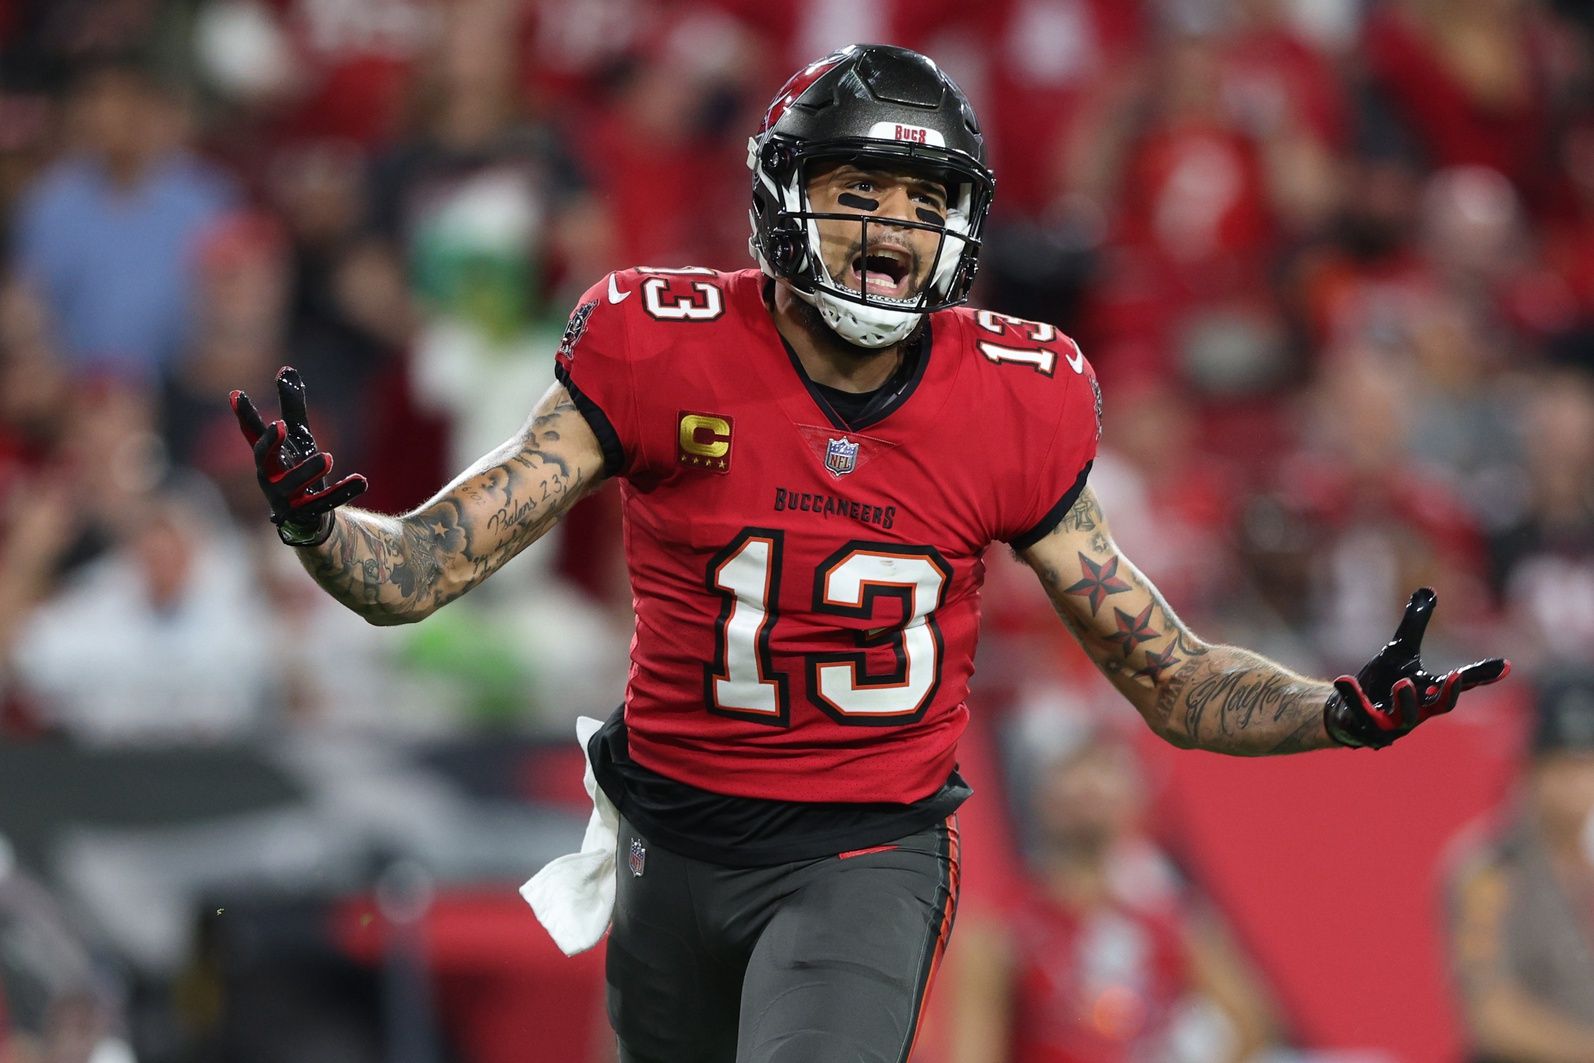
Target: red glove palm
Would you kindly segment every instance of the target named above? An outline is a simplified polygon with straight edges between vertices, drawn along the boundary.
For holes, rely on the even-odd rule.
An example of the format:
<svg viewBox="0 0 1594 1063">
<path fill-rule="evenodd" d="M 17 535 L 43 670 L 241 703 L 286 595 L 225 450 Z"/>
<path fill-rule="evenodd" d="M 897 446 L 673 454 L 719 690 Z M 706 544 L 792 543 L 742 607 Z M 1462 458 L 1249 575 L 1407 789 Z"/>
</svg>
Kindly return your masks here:
<svg viewBox="0 0 1594 1063">
<path fill-rule="evenodd" d="M 270 505 L 271 519 L 278 527 L 279 538 L 294 546 L 317 546 L 329 536 L 333 525 L 332 511 L 367 490 L 366 478 L 354 473 L 328 485 L 327 480 L 333 466 L 333 457 L 318 448 L 308 426 L 304 384 L 295 368 L 283 367 L 275 377 L 283 419 L 265 424 L 247 395 L 237 389 L 230 393 L 230 403 L 245 437 L 254 450 L 258 482 Z"/>
</svg>

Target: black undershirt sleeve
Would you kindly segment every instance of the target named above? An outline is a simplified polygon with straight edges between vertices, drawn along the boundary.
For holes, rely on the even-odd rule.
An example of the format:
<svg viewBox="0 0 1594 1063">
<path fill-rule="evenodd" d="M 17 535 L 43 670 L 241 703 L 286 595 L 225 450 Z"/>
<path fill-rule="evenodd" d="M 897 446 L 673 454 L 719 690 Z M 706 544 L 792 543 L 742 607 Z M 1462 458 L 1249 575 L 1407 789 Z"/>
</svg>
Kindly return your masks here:
<svg viewBox="0 0 1594 1063">
<path fill-rule="evenodd" d="M 1085 487 L 1093 462 L 1087 462 L 1072 485 L 1035 525 L 1025 532 L 1009 541 L 1012 549 L 1021 551 L 1033 545 L 1052 531 L 1059 524 L 1076 502 Z"/>
<path fill-rule="evenodd" d="M 564 386 L 599 442 L 604 458 L 604 472 L 607 477 L 617 477 L 625 469 L 625 454 L 617 432 L 601 408 L 583 393 L 571 379 L 568 369 L 564 365 L 555 363 L 555 377 Z"/>
</svg>

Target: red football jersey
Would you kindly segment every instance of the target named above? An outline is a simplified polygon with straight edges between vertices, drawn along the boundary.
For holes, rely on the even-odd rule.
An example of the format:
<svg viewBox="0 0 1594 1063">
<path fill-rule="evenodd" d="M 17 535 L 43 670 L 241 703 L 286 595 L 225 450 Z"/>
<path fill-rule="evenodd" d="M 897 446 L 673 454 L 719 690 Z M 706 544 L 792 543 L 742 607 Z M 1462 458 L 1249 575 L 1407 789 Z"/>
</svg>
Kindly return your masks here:
<svg viewBox="0 0 1594 1063">
<path fill-rule="evenodd" d="M 938 790 L 954 766 L 977 637 L 983 549 L 994 540 L 1021 543 L 1053 526 L 1082 487 L 1100 432 L 1094 374 L 1073 342 L 1050 326 L 962 308 L 933 314 L 916 374 L 887 414 L 854 430 L 834 417 L 776 331 L 760 272 L 637 269 L 614 273 L 588 291 L 571 320 L 558 355 L 558 373 L 604 445 L 610 474 L 620 477 L 626 550 L 636 619 L 625 704 L 630 754 L 643 768 L 714 793 L 791 801 L 913 802 Z"/>
<path fill-rule="evenodd" d="M 1015 956 L 1011 1058 L 1029 1063 L 1130 1063 L 1171 1058 L 1169 1038 L 1178 1007 L 1191 986 L 1185 947 L 1185 919 L 1174 895 L 1113 899 L 1090 913 L 1063 906 L 1037 886 L 1028 890 L 1012 918 Z"/>
</svg>

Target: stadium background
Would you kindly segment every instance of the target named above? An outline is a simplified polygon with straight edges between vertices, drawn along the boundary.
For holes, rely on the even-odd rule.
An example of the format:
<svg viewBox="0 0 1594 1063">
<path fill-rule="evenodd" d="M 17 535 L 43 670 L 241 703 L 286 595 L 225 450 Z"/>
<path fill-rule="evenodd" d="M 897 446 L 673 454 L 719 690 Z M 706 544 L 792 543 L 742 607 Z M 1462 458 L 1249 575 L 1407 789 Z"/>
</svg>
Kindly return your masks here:
<svg viewBox="0 0 1594 1063">
<path fill-rule="evenodd" d="M 39 1045 L 131 1047 L 140 1062 L 584 1060 L 601 1058 L 600 957 L 560 958 L 513 891 L 523 877 L 578 839 L 583 816 L 573 717 L 604 714 L 620 695 L 629 614 L 611 490 L 583 504 L 564 529 L 464 601 L 413 629 L 371 630 L 318 594 L 273 537 L 224 399 L 231 386 L 265 397 L 278 364 L 302 368 L 322 444 L 371 480 L 371 507 L 409 507 L 514 428 L 551 379 L 551 353 L 575 293 L 623 264 L 747 266 L 745 139 L 787 73 L 843 42 L 878 39 L 928 51 L 969 90 L 985 123 L 999 185 L 976 303 L 1057 324 L 1078 338 L 1104 383 L 1107 431 L 1094 482 L 1124 546 L 1195 628 L 1322 676 L 1357 667 L 1388 634 L 1412 586 L 1441 591 L 1427 652 L 1439 663 L 1505 653 L 1519 670 L 1413 740 L 1387 752 L 1244 763 L 1144 745 L 1155 839 L 1231 927 L 1278 1008 L 1282 1051 L 1316 1059 L 1431 1063 L 1459 1058 L 1460 1038 L 1441 936 L 1441 884 L 1459 846 L 1513 800 L 1538 689 L 1549 680 L 1590 684 L 1594 639 L 1594 56 L 1589 5 L 1514 0 L 997 0 L 814 0 L 0 0 L 0 858 L 0 1059 Z M 999 912 L 1021 868 L 1034 751 L 1057 748 L 1083 719 L 1139 725 L 1071 645 L 1028 573 L 993 551 L 970 748 L 965 911 Z M 939 1001 L 922 1057 L 938 1060 Z"/>
</svg>

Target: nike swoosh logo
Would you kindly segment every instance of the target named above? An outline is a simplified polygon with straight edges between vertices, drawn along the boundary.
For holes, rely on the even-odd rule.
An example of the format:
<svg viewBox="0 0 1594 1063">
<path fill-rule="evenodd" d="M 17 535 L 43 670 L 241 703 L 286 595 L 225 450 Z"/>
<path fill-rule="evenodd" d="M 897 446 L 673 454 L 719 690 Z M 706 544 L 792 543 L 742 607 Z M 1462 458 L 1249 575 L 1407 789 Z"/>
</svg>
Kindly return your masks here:
<svg viewBox="0 0 1594 1063">
<path fill-rule="evenodd" d="M 1083 371 L 1084 359 L 1082 353 L 1077 348 L 1066 355 L 1067 361 L 1075 372 L 1082 375 Z"/>
<path fill-rule="evenodd" d="M 617 304 L 622 302 L 629 297 L 633 293 L 630 291 L 621 292 L 617 285 L 615 275 L 611 273 L 608 279 L 608 299 L 611 304 Z"/>
</svg>

